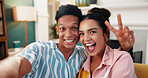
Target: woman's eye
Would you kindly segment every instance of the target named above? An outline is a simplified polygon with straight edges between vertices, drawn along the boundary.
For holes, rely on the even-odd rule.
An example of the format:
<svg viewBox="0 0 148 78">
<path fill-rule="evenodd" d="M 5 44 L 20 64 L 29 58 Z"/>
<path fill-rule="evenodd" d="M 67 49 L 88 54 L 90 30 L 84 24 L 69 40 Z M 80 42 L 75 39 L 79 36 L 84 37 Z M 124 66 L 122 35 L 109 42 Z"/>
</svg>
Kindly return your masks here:
<svg viewBox="0 0 148 78">
<path fill-rule="evenodd" d="M 96 33 L 96 31 L 91 31 L 90 34 Z"/>
<path fill-rule="evenodd" d="M 79 33 L 80 36 L 85 34 L 83 33 Z"/>
</svg>

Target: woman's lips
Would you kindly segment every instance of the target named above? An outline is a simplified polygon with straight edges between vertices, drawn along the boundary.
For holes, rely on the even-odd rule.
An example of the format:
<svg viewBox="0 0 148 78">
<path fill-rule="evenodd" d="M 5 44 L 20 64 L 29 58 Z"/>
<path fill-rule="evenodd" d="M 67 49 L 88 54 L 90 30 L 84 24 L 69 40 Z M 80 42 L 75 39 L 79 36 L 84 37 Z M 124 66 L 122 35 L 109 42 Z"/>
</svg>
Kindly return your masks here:
<svg viewBox="0 0 148 78">
<path fill-rule="evenodd" d="M 87 48 L 89 51 L 89 52 L 93 52 L 95 49 L 95 45 L 97 44 L 94 43 L 92 44 L 86 44 Z"/>
</svg>

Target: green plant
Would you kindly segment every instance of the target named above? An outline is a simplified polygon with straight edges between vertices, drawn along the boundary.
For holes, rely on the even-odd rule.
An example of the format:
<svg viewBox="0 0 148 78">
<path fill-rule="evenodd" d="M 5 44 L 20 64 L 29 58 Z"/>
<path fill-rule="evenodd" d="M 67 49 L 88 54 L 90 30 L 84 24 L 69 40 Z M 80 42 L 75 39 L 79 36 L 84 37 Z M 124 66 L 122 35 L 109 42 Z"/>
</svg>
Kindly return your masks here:
<svg viewBox="0 0 148 78">
<path fill-rule="evenodd" d="M 53 35 L 54 39 L 60 38 L 59 37 L 56 32 L 56 28 L 57 24 L 53 24 L 55 25 L 48 26 L 51 28 L 52 32 L 51 34 Z"/>
</svg>

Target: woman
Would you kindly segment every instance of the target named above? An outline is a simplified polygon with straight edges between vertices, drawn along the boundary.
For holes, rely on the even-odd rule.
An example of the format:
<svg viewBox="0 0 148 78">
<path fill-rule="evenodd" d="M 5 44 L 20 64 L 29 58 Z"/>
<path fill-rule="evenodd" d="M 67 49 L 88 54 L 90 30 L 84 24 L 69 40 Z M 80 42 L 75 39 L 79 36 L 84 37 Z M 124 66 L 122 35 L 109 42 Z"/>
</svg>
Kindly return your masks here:
<svg viewBox="0 0 148 78">
<path fill-rule="evenodd" d="M 80 78 L 135 78 L 135 76 L 134 67 L 132 59 L 129 54 L 129 53 L 126 52 L 113 49 L 106 45 L 106 39 L 108 36 L 108 30 L 110 29 L 114 31 L 116 29 L 111 28 L 110 24 L 106 21 L 109 21 L 110 13 L 107 9 L 102 8 L 94 8 L 90 10 L 88 14 L 83 17 L 83 19 L 80 24 L 79 30 L 80 40 L 82 44 L 85 48 L 89 54 L 88 58 L 86 60 L 83 64 L 79 72 L 77 77 Z M 119 28 L 122 29 L 123 29 L 121 25 Z M 108 25 L 109 29 L 107 27 Z M 120 16 L 119 14 L 118 17 Z M 119 36 L 118 38 L 120 38 Z"/>
</svg>

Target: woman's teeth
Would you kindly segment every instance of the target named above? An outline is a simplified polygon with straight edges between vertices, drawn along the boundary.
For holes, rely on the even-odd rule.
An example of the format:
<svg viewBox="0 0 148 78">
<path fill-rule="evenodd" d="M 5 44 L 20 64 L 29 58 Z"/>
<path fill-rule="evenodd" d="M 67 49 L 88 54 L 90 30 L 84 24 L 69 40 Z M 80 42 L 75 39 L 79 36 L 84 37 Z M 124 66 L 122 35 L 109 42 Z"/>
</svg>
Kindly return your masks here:
<svg viewBox="0 0 148 78">
<path fill-rule="evenodd" d="M 90 46 L 96 44 L 94 43 L 90 44 L 86 44 L 86 46 Z"/>
<path fill-rule="evenodd" d="M 89 52 L 93 52 L 95 49 L 95 47 L 96 43 L 91 43 L 93 44 L 86 44 L 87 48 Z"/>
</svg>

